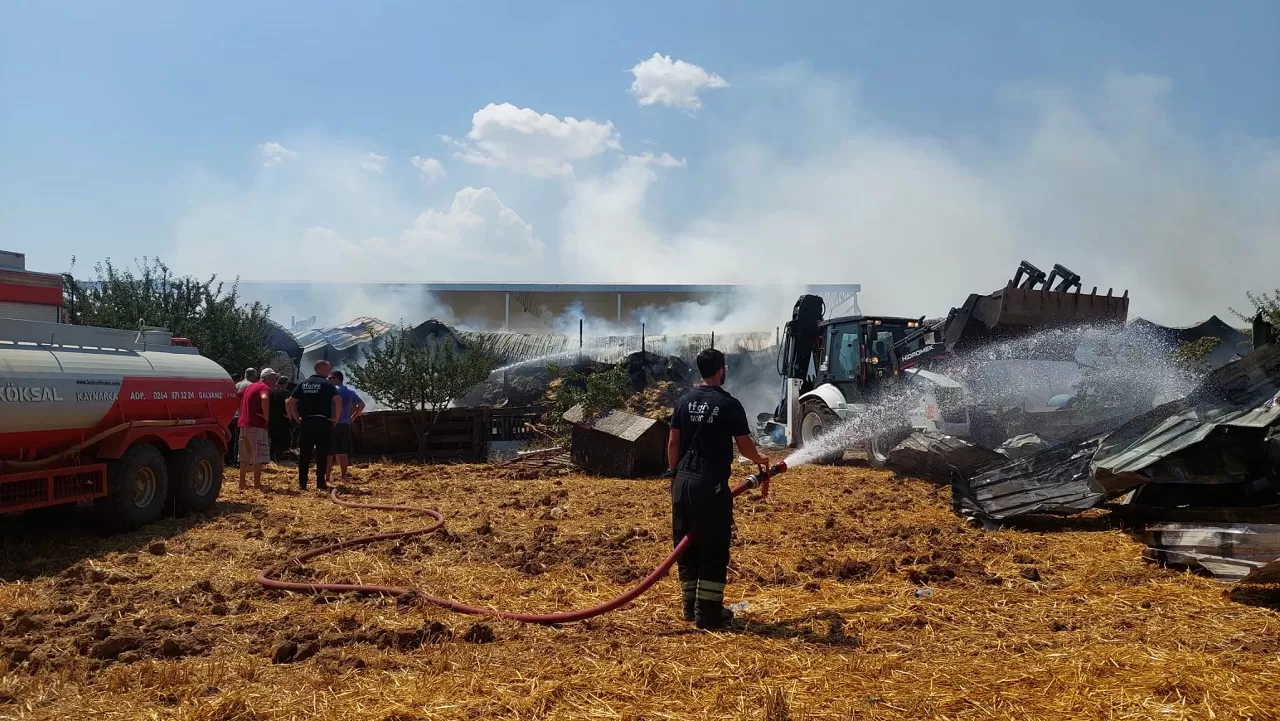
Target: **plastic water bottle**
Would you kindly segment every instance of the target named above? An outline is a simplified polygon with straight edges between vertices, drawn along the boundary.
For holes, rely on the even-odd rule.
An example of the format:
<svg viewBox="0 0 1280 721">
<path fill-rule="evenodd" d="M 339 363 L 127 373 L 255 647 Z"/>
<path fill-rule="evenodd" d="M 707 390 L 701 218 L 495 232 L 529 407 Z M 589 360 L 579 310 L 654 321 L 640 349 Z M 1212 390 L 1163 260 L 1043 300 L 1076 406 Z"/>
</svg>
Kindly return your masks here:
<svg viewBox="0 0 1280 721">
<path fill-rule="evenodd" d="M 922 588 L 914 591 L 914 598 L 931 598 L 934 594 L 934 590 L 930 588 Z"/>
<path fill-rule="evenodd" d="M 741 601 L 731 605 L 727 609 L 736 614 L 738 614 L 746 611 L 750 609 L 750 604 L 746 601 Z"/>
</svg>

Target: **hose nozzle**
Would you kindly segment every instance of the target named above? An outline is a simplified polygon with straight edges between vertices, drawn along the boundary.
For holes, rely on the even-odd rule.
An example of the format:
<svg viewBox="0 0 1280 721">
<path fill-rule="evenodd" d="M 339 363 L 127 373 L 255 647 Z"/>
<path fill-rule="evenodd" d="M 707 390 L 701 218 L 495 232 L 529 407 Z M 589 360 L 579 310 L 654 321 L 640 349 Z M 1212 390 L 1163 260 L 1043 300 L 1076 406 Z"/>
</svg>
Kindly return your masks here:
<svg viewBox="0 0 1280 721">
<path fill-rule="evenodd" d="M 770 478 L 786 471 L 788 467 L 785 461 L 781 461 L 762 471 L 747 477 L 745 482 L 748 488 L 761 488 L 761 497 L 764 498 L 768 496 Z"/>
</svg>

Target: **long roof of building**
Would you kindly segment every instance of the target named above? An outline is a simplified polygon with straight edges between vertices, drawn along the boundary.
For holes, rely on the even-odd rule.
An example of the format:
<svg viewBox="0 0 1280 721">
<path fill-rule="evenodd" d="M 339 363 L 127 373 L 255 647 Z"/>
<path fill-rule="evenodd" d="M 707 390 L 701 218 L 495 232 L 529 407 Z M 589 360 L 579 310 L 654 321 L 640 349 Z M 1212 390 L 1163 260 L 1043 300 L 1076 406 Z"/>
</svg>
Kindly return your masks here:
<svg viewBox="0 0 1280 721">
<path fill-rule="evenodd" d="M 316 285 L 353 287 L 368 286 L 391 287 L 409 287 L 438 292 L 619 292 L 642 293 L 725 293 L 756 288 L 792 288 L 788 284 L 629 284 L 607 283 L 550 283 L 528 282 L 424 282 L 420 283 L 396 282 L 321 283 L 306 281 L 240 280 L 240 287 L 253 286 L 301 287 Z M 806 284 L 803 289 L 813 293 L 834 292 L 860 292 L 861 286 L 855 283 L 824 284 Z"/>
</svg>

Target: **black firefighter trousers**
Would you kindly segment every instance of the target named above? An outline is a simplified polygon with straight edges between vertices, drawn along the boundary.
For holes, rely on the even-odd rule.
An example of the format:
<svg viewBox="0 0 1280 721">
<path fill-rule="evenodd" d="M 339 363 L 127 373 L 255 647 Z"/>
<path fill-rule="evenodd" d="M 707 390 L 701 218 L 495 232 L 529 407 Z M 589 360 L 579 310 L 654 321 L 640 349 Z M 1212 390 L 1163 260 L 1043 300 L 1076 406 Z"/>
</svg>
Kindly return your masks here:
<svg viewBox="0 0 1280 721">
<path fill-rule="evenodd" d="M 313 458 L 316 466 L 316 487 L 322 489 L 327 488 L 326 473 L 328 460 L 332 443 L 332 424 L 328 418 L 319 416 L 310 416 L 302 419 L 300 430 L 300 442 L 298 468 L 299 476 L 299 487 L 305 491 L 308 481 L 308 471 Z"/>
<path fill-rule="evenodd" d="M 678 575 L 687 614 L 695 606 L 722 607 L 728 565 L 733 521 L 732 500 L 727 473 L 699 473 L 683 464 L 671 484 L 673 544 L 678 544 L 688 534 L 694 535 L 691 544 L 678 561 Z"/>
</svg>

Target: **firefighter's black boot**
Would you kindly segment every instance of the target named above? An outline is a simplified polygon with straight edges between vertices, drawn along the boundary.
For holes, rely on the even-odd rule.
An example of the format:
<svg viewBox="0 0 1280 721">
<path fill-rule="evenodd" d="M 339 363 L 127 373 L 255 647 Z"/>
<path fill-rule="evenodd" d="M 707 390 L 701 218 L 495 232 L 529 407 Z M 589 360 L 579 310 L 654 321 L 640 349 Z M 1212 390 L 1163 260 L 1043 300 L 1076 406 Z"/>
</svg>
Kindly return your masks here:
<svg viewBox="0 0 1280 721">
<path fill-rule="evenodd" d="M 697 580 L 683 580 L 681 583 L 683 606 L 683 617 L 686 622 L 694 622 L 696 618 L 695 605 L 696 607 L 696 596 Z"/>
<path fill-rule="evenodd" d="M 733 618 L 733 612 L 724 608 L 722 601 L 699 599 L 696 601 L 695 618 L 695 624 L 698 629 L 709 630 L 721 629 L 731 622 Z"/>
</svg>

